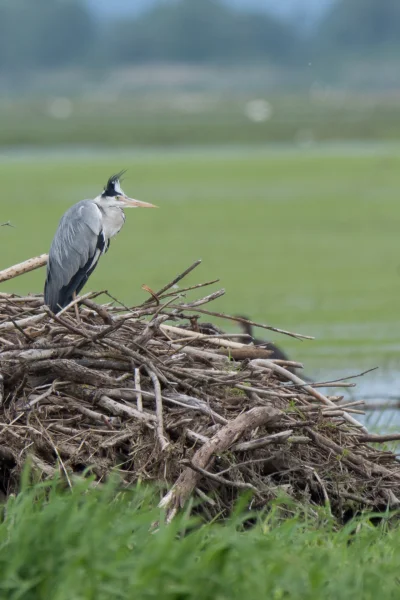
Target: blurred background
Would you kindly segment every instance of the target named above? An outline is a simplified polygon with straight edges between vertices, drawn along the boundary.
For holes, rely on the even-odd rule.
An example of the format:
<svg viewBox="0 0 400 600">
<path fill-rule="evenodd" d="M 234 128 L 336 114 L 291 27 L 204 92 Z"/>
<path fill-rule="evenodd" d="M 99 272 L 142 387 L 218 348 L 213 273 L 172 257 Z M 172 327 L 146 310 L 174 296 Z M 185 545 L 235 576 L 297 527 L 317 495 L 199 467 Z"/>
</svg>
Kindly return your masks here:
<svg viewBox="0 0 400 600">
<path fill-rule="evenodd" d="M 144 300 L 143 282 L 155 290 L 197 258 L 204 260 L 188 282 L 196 283 L 219 276 L 228 294 L 216 302 L 214 309 L 248 315 L 255 320 L 317 337 L 316 342 L 302 342 L 280 336 L 270 336 L 295 358 L 306 363 L 308 373 L 316 377 L 349 374 L 376 366 L 381 368 L 359 382 L 372 394 L 397 388 L 400 329 L 397 307 L 400 290 L 400 68 L 400 0 L 123 0 L 0 0 L 0 178 L 2 221 L 10 220 L 16 229 L 2 228 L 1 267 L 47 252 L 59 219 L 70 204 L 99 194 L 111 172 L 128 168 L 123 188 L 131 196 L 159 205 L 159 211 L 128 211 L 126 225 L 90 280 L 89 289 L 106 289 L 128 304 Z M 4 291 L 40 293 L 44 283 L 43 269 L 2 286 Z"/>
</svg>

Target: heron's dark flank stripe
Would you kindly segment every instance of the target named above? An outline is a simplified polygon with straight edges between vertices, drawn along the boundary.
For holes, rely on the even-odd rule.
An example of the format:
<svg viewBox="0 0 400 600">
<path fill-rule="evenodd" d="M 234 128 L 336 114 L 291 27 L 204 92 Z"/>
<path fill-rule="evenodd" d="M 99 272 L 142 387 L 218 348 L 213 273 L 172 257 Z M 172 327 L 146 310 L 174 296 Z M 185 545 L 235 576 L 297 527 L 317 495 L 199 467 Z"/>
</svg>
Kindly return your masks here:
<svg viewBox="0 0 400 600">
<path fill-rule="evenodd" d="M 55 313 L 66 306 L 72 301 L 74 292 L 79 293 L 96 267 L 101 254 L 108 250 L 109 244 L 105 239 L 103 232 L 100 232 L 97 241 L 96 250 L 94 254 L 90 256 L 85 265 L 77 271 L 68 284 L 62 287 L 59 292 L 57 304 L 56 306 L 50 306 L 51 310 Z M 96 261 L 93 265 L 93 260 L 97 251 L 100 251 Z M 51 270 L 48 279 L 50 283 Z"/>
</svg>

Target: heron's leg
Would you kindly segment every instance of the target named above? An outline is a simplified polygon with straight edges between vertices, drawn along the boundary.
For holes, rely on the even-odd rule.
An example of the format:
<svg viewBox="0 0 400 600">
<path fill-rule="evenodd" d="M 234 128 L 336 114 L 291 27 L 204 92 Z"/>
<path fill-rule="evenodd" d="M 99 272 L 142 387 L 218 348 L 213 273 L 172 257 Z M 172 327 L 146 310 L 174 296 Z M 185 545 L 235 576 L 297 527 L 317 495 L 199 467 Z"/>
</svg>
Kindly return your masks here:
<svg viewBox="0 0 400 600">
<path fill-rule="evenodd" d="M 79 313 L 78 304 L 76 304 L 74 305 L 76 317 L 78 323 L 82 322 L 81 321 Z M 74 291 L 72 295 L 73 300 L 77 299 L 76 298 L 76 292 Z"/>
</svg>

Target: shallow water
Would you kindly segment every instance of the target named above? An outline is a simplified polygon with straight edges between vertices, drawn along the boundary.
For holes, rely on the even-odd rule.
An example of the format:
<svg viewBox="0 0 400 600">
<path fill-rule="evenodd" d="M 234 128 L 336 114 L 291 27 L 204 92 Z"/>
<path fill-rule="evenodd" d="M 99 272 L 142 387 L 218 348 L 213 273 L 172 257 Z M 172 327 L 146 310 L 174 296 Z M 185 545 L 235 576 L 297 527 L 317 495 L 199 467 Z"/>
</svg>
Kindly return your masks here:
<svg viewBox="0 0 400 600">
<path fill-rule="evenodd" d="M 365 415 L 352 415 L 358 420 L 367 426 L 370 431 L 389 432 L 400 431 L 400 371 L 395 369 L 391 367 L 378 368 L 361 376 L 356 370 L 347 369 L 333 369 L 328 371 L 318 370 L 312 374 L 315 381 L 331 381 L 341 378 L 348 378 L 345 382 L 354 383 L 356 387 L 340 388 L 327 387 L 320 390 L 327 395 L 336 395 L 343 396 L 344 401 L 350 401 L 361 400 L 365 401 L 365 408 L 361 406 L 353 407 L 359 410 L 365 410 Z M 368 410 L 368 405 L 377 405 L 382 404 L 382 410 Z"/>
</svg>

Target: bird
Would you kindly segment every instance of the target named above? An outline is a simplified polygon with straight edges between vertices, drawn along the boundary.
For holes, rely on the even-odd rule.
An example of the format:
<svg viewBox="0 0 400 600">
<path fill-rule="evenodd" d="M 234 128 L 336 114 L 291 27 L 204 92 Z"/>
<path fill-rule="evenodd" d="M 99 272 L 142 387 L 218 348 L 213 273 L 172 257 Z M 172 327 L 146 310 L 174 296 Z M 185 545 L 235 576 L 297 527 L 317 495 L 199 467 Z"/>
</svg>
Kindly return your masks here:
<svg viewBox="0 0 400 600">
<path fill-rule="evenodd" d="M 290 359 L 286 353 L 272 342 L 255 338 L 253 336 L 253 329 L 251 324 L 243 321 L 238 321 L 239 324 L 244 334 L 248 335 L 250 339 L 243 343 L 252 343 L 256 346 L 260 346 L 272 352 L 269 358 L 274 360 L 278 359 L 279 360 L 290 361 Z M 285 368 L 293 374 L 297 374 L 297 369 L 289 366 Z M 303 380 L 311 383 L 313 380 L 301 373 L 300 375 Z M 237 315 L 237 319 L 243 319 L 247 321 L 249 320 L 248 317 L 241 315 Z"/>
<path fill-rule="evenodd" d="M 61 218 L 50 248 L 48 260 L 44 292 L 44 302 L 55 315 L 70 303 L 82 289 L 98 263 L 100 256 L 109 250 L 111 238 L 118 234 L 125 222 L 125 216 L 124 209 L 132 207 L 151 208 L 157 208 L 152 204 L 129 198 L 123 191 L 121 187 L 121 179 L 125 171 L 121 171 L 109 178 L 101 194 L 91 200 L 83 200 L 70 207 Z"/>
<path fill-rule="evenodd" d="M 250 323 L 241 321 L 240 320 L 239 324 L 244 334 L 248 335 L 250 339 L 243 343 L 249 343 L 253 342 L 254 346 L 261 346 L 268 350 L 272 352 L 270 358 L 273 359 L 286 360 L 286 361 L 290 360 L 286 353 L 273 343 L 269 341 L 257 339 L 253 337 L 253 329 Z M 249 317 L 238 315 L 237 318 L 246 319 L 247 322 Z"/>
</svg>

